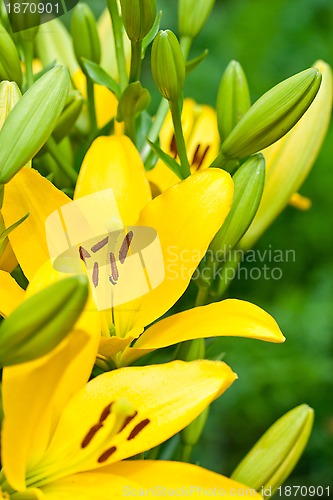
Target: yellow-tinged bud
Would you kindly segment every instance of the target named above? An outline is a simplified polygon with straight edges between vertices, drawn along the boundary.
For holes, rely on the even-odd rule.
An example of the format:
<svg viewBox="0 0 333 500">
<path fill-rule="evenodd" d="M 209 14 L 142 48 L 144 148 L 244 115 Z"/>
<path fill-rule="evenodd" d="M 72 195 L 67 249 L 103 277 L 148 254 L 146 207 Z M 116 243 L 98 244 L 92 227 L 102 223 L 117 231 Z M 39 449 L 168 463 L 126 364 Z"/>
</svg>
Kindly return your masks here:
<svg viewBox="0 0 333 500">
<path fill-rule="evenodd" d="M 64 109 L 61 115 L 58 120 L 55 128 L 52 134 L 56 141 L 56 142 L 60 142 L 63 138 L 69 134 L 72 128 L 76 122 L 81 112 L 83 105 L 84 99 L 79 91 L 74 91 L 70 93 L 70 94 Z"/>
<path fill-rule="evenodd" d="M 310 107 L 304 115 L 288 134 L 263 152 L 266 162 L 266 175 L 264 191 L 258 211 L 249 229 L 240 242 L 242 248 L 247 249 L 252 247 L 288 203 L 292 195 L 300 188 L 310 171 L 318 155 L 329 126 L 331 116 L 333 83 L 331 67 L 323 61 L 317 61 L 314 66 L 319 69 L 322 75 L 322 82 L 318 93 Z"/>
<path fill-rule="evenodd" d="M 224 249 L 227 251 L 231 250 L 243 236 L 249 227 L 258 209 L 261 199 L 264 187 L 265 173 L 265 161 L 263 155 L 259 153 L 249 158 L 237 171 L 233 176 L 234 186 L 234 197 L 230 211 L 225 221 L 211 243 L 210 248 L 219 252 Z"/>
<path fill-rule="evenodd" d="M 98 64 L 101 58 L 101 47 L 96 22 L 93 12 L 87 4 L 83 3 L 80 3 L 74 8 L 71 23 L 71 33 L 73 41 L 73 45 L 76 58 L 83 72 L 86 74 L 86 70 L 82 62 L 82 57 Z"/>
<path fill-rule="evenodd" d="M 241 462 L 230 477 L 259 491 L 265 491 L 269 492 L 269 497 L 273 495 L 277 489 L 288 477 L 296 465 L 308 441 L 312 428 L 314 416 L 314 410 L 307 405 L 303 404 L 295 408 L 284 415 L 271 426 L 250 451 Z"/>
<path fill-rule="evenodd" d="M 169 30 L 159 32 L 155 39 L 152 47 L 151 62 L 152 73 L 155 82 L 161 94 L 169 101 L 176 102 L 182 93 L 185 81 L 185 61 L 178 41 L 173 32 Z"/>
<path fill-rule="evenodd" d="M 11 37 L 4 27 L 0 23 L 0 80 L 6 80 L 15 81 L 20 87 L 22 84 L 22 75 L 21 64 L 17 50 L 15 45 Z"/>
<path fill-rule="evenodd" d="M 144 37 L 148 34 L 154 23 L 156 16 L 156 0 L 120 0 L 123 21 L 127 35 L 132 42 L 142 41 Z"/>
<path fill-rule="evenodd" d="M 222 154 L 229 159 L 238 159 L 243 158 L 259 151 L 267 147 L 275 142 L 287 133 L 299 120 L 308 108 L 314 99 L 319 89 L 321 81 L 321 74 L 317 68 L 310 68 L 295 75 L 280 83 L 259 98 L 239 122 L 223 143 L 221 149 Z"/>
<path fill-rule="evenodd" d="M 246 76 L 240 63 L 236 61 L 231 61 L 227 67 L 222 77 L 219 88 L 217 99 L 217 111 L 218 125 L 221 141 L 223 141 L 228 136 L 251 106 L 249 89 Z"/>
<path fill-rule="evenodd" d="M 87 278 L 82 275 L 67 278 L 53 284 L 32 296 L 15 309 L 1 325 L 0 332 L 0 366 L 7 366 L 28 361 L 44 355 L 56 347 L 73 327 L 78 319 L 85 305 L 88 295 L 89 286 Z"/>
<path fill-rule="evenodd" d="M 1 130 L 6 119 L 9 114 L 13 108 L 17 103 L 22 96 L 22 95 L 18 86 L 15 82 L 3 81 L 0 84 L 0 130 Z"/>
<path fill-rule="evenodd" d="M 215 0 L 179 0 L 178 5 L 178 20 L 179 32 L 181 36 L 193 38 L 200 32 L 207 20 L 215 3 Z"/>
<path fill-rule="evenodd" d="M 68 70 L 60 66 L 56 66 L 41 77 L 22 97 L 8 116 L 0 132 L 0 184 L 5 184 L 39 151 L 51 134 L 62 111 L 67 98 L 70 81 Z"/>
</svg>

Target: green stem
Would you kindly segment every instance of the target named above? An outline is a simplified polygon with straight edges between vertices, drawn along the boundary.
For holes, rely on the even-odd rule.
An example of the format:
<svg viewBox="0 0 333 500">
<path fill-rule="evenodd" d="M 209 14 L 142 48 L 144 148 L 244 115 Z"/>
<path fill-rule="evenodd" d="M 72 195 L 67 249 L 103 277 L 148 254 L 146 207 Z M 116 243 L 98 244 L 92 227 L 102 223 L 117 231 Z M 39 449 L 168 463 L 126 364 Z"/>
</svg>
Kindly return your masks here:
<svg viewBox="0 0 333 500">
<path fill-rule="evenodd" d="M 126 135 L 130 138 L 134 145 L 135 143 L 136 145 L 136 132 L 135 121 L 135 117 L 130 118 L 132 119 L 126 120 L 125 121 L 125 135 Z"/>
<path fill-rule="evenodd" d="M 116 55 L 119 77 L 120 85 L 122 93 L 128 84 L 128 81 L 124 48 L 123 39 L 123 25 L 121 17 L 119 13 L 117 0 L 107 0 L 107 3 L 111 18 L 113 28 L 115 44 Z"/>
<path fill-rule="evenodd" d="M 233 249 L 235 250 L 230 251 L 223 266 L 222 271 L 222 275 L 216 284 L 213 284 L 213 287 L 210 291 L 210 295 L 215 301 L 220 300 L 227 290 L 235 276 L 235 273 L 239 265 L 241 258 L 241 251 L 237 251 L 237 249 Z"/>
<path fill-rule="evenodd" d="M 192 445 L 184 444 L 183 443 L 182 447 L 180 460 L 187 463 L 190 462 L 191 454 L 192 456 L 193 447 Z"/>
<path fill-rule="evenodd" d="M 131 61 L 130 76 L 130 80 L 129 78 L 130 83 L 137 81 L 139 81 L 141 73 L 142 61 L 142 41 L 137 41 L 139 42 L 131 42 Z"/>
<path fill-rule="evenodd" d="M 180 44 L 181 48 L 185 61 L 187 60 L 189 54 L 193 39 L 187 36 L 180 38 Z"/>
<path fill-rule="evenodd" d="M 185 179 L 187 177 L 191 174 L 190 165 L 188 160 L 185 141 L 183 133 L 182 125 L 181 120 L 181 111 L 179 103 L 170 101 L 169 104 L 172 117 L 175 135 L 177 150 L 181 165 L 181 169 Z"/>
<path fill-rule="evenodd" d="M 60 168 L 75 185 L 78 175 L 70 163 L 64 157 L 60 151 L 53 137 L 50 136 L 46 143 L 47 148 L 52 157 L 56 160 Z"/>
<path fill-rule="evenodd" d="M 90 121 L 91 133 L 96 133 L 97 129 L 97 122 L 95 104 L 94 82 L 87 76 L 86 80 L 87 92 L 87 99 L 89 115 Z"/>
<path fill-rule="evenodd" d="M 208 287 L 206 288 L 199 288 L 196 299 L 195 303 L 195 307 L 203 306 L 207 304 L 207 300 L 209 295 L 209 289 Z"/>
<path fill-rule="evenodd" d="M 33 57 L 34 49 L 33 42 L 29 41 L 25 41 L 23 44 L 23 51 L 25 67 L 26 83 L 26 87 L 29 88 L 33 85 L 34 81 L 33 74 Z"/>
</svg>

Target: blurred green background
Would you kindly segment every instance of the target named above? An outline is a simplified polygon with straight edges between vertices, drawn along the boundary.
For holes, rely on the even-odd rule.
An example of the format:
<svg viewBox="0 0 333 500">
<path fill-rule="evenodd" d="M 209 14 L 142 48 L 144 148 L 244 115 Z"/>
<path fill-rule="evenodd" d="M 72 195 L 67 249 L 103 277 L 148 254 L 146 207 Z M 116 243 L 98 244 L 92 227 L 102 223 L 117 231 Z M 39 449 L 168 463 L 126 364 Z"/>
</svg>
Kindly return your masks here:
<svg viewBox="0 0 333 500">
<path fill-rule="evenodd" d="M 333 239 L 333 130 L 332 126 L 316 165 L 301 191 L 314 202 L 311 211 L 302 213 L 288 207 L 257 245 L 258 249 L 263 251 L 269 247 L 282 250 L 295 249 L 296 261 L 282 264 L 283 276 L 280 281 L 235 280 L 229 292 L 230 296 L 252 301 L 267 310 L 276 318 L 287 340 L 282 346 L 241 339 L 225 339 L 222 344 L 226 354 L 225 359 L 239 375 L 239 379 L 230 390 L 213 405 L 209 423 L 193 457 L 201 465 L 229 475 L 247 451 L 270 425 L 285 412 L 304 401 L 313 407 L 316 413 L 314 430 L 305 454 L 286 484 L 333 486 L 333 409 L 332 405 L 333 373 L 332 351 L 333 309 L 333 263 L 332 259 Z M 185 95 L 194 97 L 198 102 L 214 105 L 220 76 L 231 59 L 237 59 L 246 71 L 251 90 L 253 101 L 279 81 L 310 66 L 320 57 L 333 65 L 333 0 L 218 0 L 209 21 L 192 47 L 191 56 L 196 56 L 208 47 L 210 54 L 204 62 L 187 80 Z M 163 11 L 162 27 L 177 30 L 177 0 L 156 0 Z M 144 83 L 153 89 L 148 62 L 144 66 Z M 104 0 L 90 0 L 89 4 L 99 13 L 105 4 Z M 152 101 L 152 111 L 157 103 L 157 99 Z"/>
</svg>

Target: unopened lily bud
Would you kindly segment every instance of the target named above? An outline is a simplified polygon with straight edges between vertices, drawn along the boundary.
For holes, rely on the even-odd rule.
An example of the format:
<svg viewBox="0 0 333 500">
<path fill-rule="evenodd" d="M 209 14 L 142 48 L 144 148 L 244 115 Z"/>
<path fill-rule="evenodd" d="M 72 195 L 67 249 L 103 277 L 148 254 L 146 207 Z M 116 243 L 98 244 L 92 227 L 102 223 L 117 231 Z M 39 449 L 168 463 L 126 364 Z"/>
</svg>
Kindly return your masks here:
<svg viewBox="0 0 333 500">
<path fill-rule="evenodd" d="M 172 31 L 168 30 L 159 32 L 155 39 L 152 47 L 151 62 L 152 73 L 155 82 L 159 90 L 163 97 L 170 101 L 176 102 L 182 93 L 185 81 L 185 61 L 178 40 Z"/>
<path fill-rule="evenodd" d="M 235 246 L 245 233 L 249 227 L 258 209 L 261 199 L 264 187 L 265 175 L 265 161 L 263 155 L 259 153 L 249 158 L 237 171 L 233 176 L 234 186 L 234 197 L 230 211 L 225 221 L 211 243 L 210 248 L 214 251 L 219 252 L 224 249 L 228 252 Z"/>
<path fill-rule="evenodd" d="M 56 141 L 59 142 L 65 137 L 69 134 L 72 128 L 76 122 L 81 112 L 83 105 L 84 99 L 79 91 L 75 91 L 70 94 L 64 109 L 61 115 L 58 120 L 55 128 L 52 134 Z"/>
<path fill-rule="evenodd" d="M 4 27 L 0 23 L 0 80 L 4 80 L 15 81 L 20 87 L 22 84 L 22 75 L 21 64 L 17 50 L 15 45 L 11 37 Z"/>
<path fill-rule="evenodd" d="M 207 407 L 202 413 L 181 432 L 181 439 L 184 449 L 184 450 L 188 450 L 188 457 L 189 457 L 193 448 L 198 442 L 201 436 L 207 420 L 209 412 L 209 407 Z"/>
<path fill-rule="evenodd" d="M 217 99 L 217 111 L 218 125 L 221 141 L 223 141 L 228 136 L 251 106 L 249 89 L 246 76 L 240 63 L 236 61 L 231 61 L 227 67 L 222 77 L 219 88 Z"/>
<path fill-rule="evenodd" d="M 200 32 L 207 20 L 215 3 L 215 0 L 179 0 L 178 5 L 178 21 L 179 31 L 180 35 L 185 37 L 194 38 Z"/>
<path fill-rule="evenodd" d="M 6 119 L 11 111 L 17 103 L 22 96 L 22 95 L 18 86 L 15 82 L 3 81 L 0 84 L 0 130 L 1 130 Z"/>
<path fill-rule="evenodd" d="M 73 45 L 76 58 L 83 72 L 86 74 L 85 68 L 82 62 L 82 58 L 84 58 L 99 64 L 101 57 L 101 47 L 95 18 L 93 12 L 87 4 L 83 3 L 80 3 L 74 8 L 71 23 L 71 33 L 73 41 Z"/>
<path fill-rule="evenodd" d="M 0 366 L 7 366 L 32 360 L 46 354 L 58 345 L 73 327 L 81 314 L 87 300 L 89 287 L 87 278 L 82 275 L 64 279 L 51 285 L 27 299 L 15 309 L 1 325 L 0 332 Z"/>
<path fill-rule="evenodd" d="M 288 477 L 296 465 L 304 450 L 309 438 L 313 424 L 314 410 L 307 405 L 303 404 L 288 412 L 273 424 L 259 440 L 241 462 L 233 473 L 231 478 L 235 480 L 243 483 L 259 491 L 269 491 L 269 497 L 273 495 L 277 489 Z"/>
<path fill-rule="evenodd" d="M 271 146 L 263 151 L 266 163 L 266 177 L 263 195 L 258 211 L 249 229 L 240 242 L 241 247 L 246 250 L 252 247 L 258 239 L 272 223 L 288 203 L 293 194 L 298 191 L 309 173 L 318 155 L 329 126 L 331 115 L 333 92 L 332 72 L 330 66 L 321 60 L 314 64 L 320 71 L 322 75 L 322 81 L 319 91 L 311 105 L 304 115 L 287 135 Z"/>
<path fill-rule="evenodd" d="M 299 120 L 308 108 L 314 99 L 319 89 L 321 81 L 321 75 L 317 68 L 310 68 L 295 75 L 280 83 L 274 87 L 257 100 L 236 126 L 223 143 L 221 149 L 224 156 L 230 159 L 236 159 L 243 158 L 259 151 L 267 147 L 275 142 L 287 133 Z"/>
<path fill-rule="evenodd" d="M 177 359 L 189 362 L 205 358 L 205 339 L 195 339 L 193 340 L 186 341 L 180 344 L 179 349 L 177 352 Z"/>
<path fill-rule="evenodd" d="M 67 98 L 70 81 L 68 69 L 57 65 L 37 80 L 18 102 L 7 118 L 0 132 L 0 184 L 5 184 L 41 149 L 51 134 L 62 111 Z"/>
<path fill-rule="evenodd" d="M 133 42 L 142 41 L 144 37 L 148 34 L 154 23 L 156 16 L 156 0 L 120 0 L 123 21 L 125 29 L 129 39 Z"/>
<path fill-rule="evenodd" d="M 134 82 L 127 86 L 123 93 L 119 102 L 117 116 L 117 121 L 125 121 L 135 117 L 147 108 L 150 102 L 150 95 L 148 90 L 142 87 L 141 82 Z"/>
</svg>

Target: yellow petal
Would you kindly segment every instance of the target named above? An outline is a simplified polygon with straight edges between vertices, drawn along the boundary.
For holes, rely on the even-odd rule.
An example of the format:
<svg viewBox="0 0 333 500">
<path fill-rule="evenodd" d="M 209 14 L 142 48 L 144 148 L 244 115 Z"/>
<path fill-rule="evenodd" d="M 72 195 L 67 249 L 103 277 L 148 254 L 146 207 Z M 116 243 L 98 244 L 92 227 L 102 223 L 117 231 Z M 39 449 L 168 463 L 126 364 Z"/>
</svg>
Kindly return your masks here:
<svg viewBox="0 0 333 500">
<path fill-rule="evenodd" d="M 80 330 L 76 330 L 67 336 L 57 348 L 46 356 L 31 362 L 3 369 L 3 404 L 5 417 L 2 432 L 2 460 L 7 479 L 13 488 L 20 490 L 25 490 L 25 479 L 27 467 L 32 467 L 40 458 L 44 452 L 62 409 L 72 395 L 84 385 L 90 374 L 95 359 L 99 338 Z"/>
<path fill-rule="evenodd" d="M 114 94 L 105 87 L 100 85 L 95 84 L 94 87 L 95 99 L 95 103 L 97 123 L 98 127 L 101 128 L 107 124 L 111 119 L 115 117 L 117 112 L 118 102 Z M 87 98 L 86 82 L 86 78 L 82 71 L 78 69 L 74 74 L 72 78 L 75 86 L 81 93 L 84 98 Z"/>
<path fill-rule="evenodd" d="M 214 236 L 223 223 L 230 209 L 233 195 L 233 183 L 229 174 L 222 170 L 210 168 L 192 175 L 182 182 L 166 191 L 152 201 L 143 209 L 137 224 L 154 228 L 158 233 L 163 252 L 165 267 L 165 278 L 161 285 L 144 296 L 135 320 L 136 326 L 145 326 L 164 314 L 176 302 L 186 289 L 197 266 L 205 254 L 208 247 Z"/>
<path fill-rule="evenodd" d="M 9 273 L 0 270 L 0 316 L 7 317 L 23 300 L 25 292 L 16 282 Z"/>
<path fill-rule="evenodd" d="M 135 344 L 135 348 L 154 349 L 172 345 L 184 341 L 199 338 L 205 338 L 219 336 L 232 336 L 252 338 L 277 343 L 285 340 L 277 324 L 273 318 L 261 308 L 249 302 L 233 299 L 229 299 L 223 301 L 192 309 L 182 312 L 166 318 L 156 323 L 145 331 Z"/>
<path fill-rule="evenodd" d="M 289 205 L 290 205 L 298 209 L 298 210 L 305 211 L 309 210 L 311 207 L 312 203 L 311 199 L 308 198 L 303 196 L 298 193 L 294 193 L 291 197 L 289 201 Z"/>
<path fill-rule="evenodd" d="M 137 489 L 140 488 L 140 483 L 134 482 L 131 478 L 118 476 L 108 471 L 99 470 L 99 471 L 90 472 L 72 475 L 63 479 L 45 485 L 42 489 L 45 499 L 50 500 L 112 500 L 124 498 L 124 492 L 128 487 Z"/>
<path fill-rule="evenodd" d="M 218 154 L 220 141 L 217 124 L 217 119 L 215 110 L 209 106 L 202 106 L 196 105 L 194 111 L 198 116 L 195 122 L 190 136 L 187 143 L 187 150 L 192 172 L 199 169 L 208 168 Z"/>
<path fill-rule="evenodd" d="M 109 188 L 113 189 L 118 206 L 123 222 L 128 225 L 132 225 L 136 223 L 140 212 L 145 205 L 151 200 L 151 194 L 148 181 L 145 177 L 144 167 L 138 152 L 132 142 L 126 136 L 118 137 L 100 137 L 94 141 L 86 155 L 81 168 L 75 192 L 75 199 L 83 196 L 104 190 Z"/>
<path fill-rule="evenodd" d="M 102 467 L 109 463 L 123 459 L 151 448 L 161 443 L 185 427 L 205 409 L 209 404 L 232 384 L 236 376 L 226 364 L 220 362 L 202 361 L 187 363 L 177 361 L 168 364 L 144 367 L 124 368 L 103 374 L 94 379 L 70 401 L 63 413 L 51 444 L 38 469 L 33 471 L 42 479 L 55 480 L 70 474 Z M 114 408 L 125 400 L 131 411 L 120 421 L 121 429 L 112 434 L 116 416 Z M 125 426 L 127 416 L 133 417 Z"/>
<path fill-rule="evenodd" d="M 10 243 L 26 277 L 30 281 L 40 266 L 49 259 L 49 254 L 46 240 L 45 225 L 46 218 L 55 210 L 61 206 L 71 201 L 64 193 L 57 189 L 54 185 L 39 174 L 36 170 L 28 168 L 22 168 L 5 188 L 4 202 L 2 212 L 6 226 L 8 227 L 17 221 L 26 214 L 30 213 L 29 217 L 9 235 Z"/>
<path fill-rule="evenodd" d="M 124 492 L 126 492 L 126 496 L 152 498 L 156 496 L 162 496 L 162 491 L 166 492 L 163 496 L 189 498 L 222 498 L 230 500 L 237 498 L 254 498 L 258 500 L 262 498 L 255 490 L 251 488 L 219 474 L 210 471 L 192 464 L 175 462 L 176 461 L 155 461 L 146 460 L 142 461 L 125 461 L 113 464 L 104 470 L 125 477 L 127 477 L 136 482 L 141 483 L 141 496 L 139 490 L 136 490 L 129 485 Z M 151 494 L 143 494 L 150 490 Z"/>
</svg>

